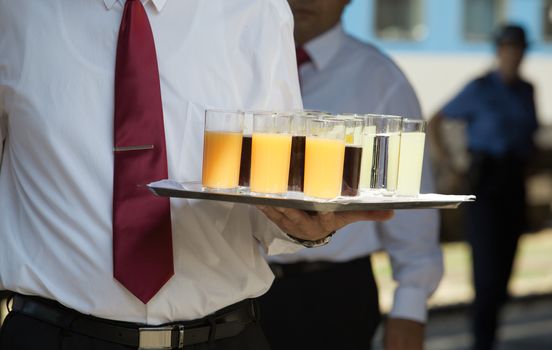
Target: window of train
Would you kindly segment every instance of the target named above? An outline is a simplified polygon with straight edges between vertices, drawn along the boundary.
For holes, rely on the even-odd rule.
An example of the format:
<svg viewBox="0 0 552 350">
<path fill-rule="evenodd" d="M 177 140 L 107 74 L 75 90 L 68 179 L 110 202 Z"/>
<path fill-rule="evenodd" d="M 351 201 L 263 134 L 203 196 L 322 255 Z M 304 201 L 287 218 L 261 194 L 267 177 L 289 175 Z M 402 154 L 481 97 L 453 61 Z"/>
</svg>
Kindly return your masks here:
<svg viewBox="0 0 552 350">
<path fill-rule="evenodd" d="M 422 40 L 426 34 L 426 27 L 423 21 L 423 10 L 424 0 L 375 0 L 375 32 L 378 37 L 387 40 Z"/>
<path fill-rule="evenodd" d="M 544 7 L 543 16 L 544 14 L 543 23 L 543 34 L 544 40 L 548 42 L 552 42 L 552 0 L 545 0 L 544 3 Z"/>
<path fill-rule="evenodd" d="M 466 41 L 477 42 L 488 41 L 492 39 L 494 31 L 500 23 L 504 22 L 505 18 L 505 0 L 464 0 L 464 8 L 463 25 L 464 37 Z"/>
</svg>

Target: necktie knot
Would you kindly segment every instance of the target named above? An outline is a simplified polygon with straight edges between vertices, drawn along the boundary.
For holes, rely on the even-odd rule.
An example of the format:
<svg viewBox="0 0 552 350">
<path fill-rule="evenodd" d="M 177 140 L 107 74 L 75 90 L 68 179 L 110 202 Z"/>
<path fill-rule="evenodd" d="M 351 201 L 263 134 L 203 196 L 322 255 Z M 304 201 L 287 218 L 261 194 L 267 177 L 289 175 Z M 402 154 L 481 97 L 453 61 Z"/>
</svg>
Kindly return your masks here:
<svg viewBox="0 0 552 350">
<path fill-rule="evenodd" d="M 299 67 L 303 64 L 311 61 L 311 58 L 307 52 L 303 47 L 297 47 L 296 50 L 297 66 Z"/>
</svg>

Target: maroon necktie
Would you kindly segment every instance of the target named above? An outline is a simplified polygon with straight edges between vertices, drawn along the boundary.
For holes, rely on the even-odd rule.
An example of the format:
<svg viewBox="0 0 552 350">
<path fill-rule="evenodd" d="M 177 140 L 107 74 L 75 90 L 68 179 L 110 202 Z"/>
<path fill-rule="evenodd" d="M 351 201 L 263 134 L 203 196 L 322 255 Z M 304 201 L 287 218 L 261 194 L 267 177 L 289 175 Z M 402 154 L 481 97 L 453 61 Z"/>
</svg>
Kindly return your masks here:
<svg viewBox="0 0 552 350">
<path fill-rule="evenodd" d="M 159 76 L 154 39 L 145 10 L 140 0 L 127 0 L 125 5 L 119 33 L 116 60 L 115 83 L 114 160 L 113 213 L 113 251 L 114 277 L 144 303 L 148 302 L 171 277 L 174 273 L 170 209 L 170 203 L 168 198 L 155 197 L 143 186 L 147 183 L 168 177 L 162 106 Z"/>
<path fill-rule="evenodd" d="M 303 64 L 311 61 L 311 59 L 309 55 L 303 47 L 298 47 L 296 48 L 296 52 L 297 64 L 298 68 Z"/>
<path fill-rule="evenodd" d="M 298 71 L 302 64 L 312 61 L 309 55 L 303 47 L 296 47 L 296 53 L 297 65 Z M 299 75 L 299 82 L 301 86 L 302 84 L 300 74 Z"/>
</svg>

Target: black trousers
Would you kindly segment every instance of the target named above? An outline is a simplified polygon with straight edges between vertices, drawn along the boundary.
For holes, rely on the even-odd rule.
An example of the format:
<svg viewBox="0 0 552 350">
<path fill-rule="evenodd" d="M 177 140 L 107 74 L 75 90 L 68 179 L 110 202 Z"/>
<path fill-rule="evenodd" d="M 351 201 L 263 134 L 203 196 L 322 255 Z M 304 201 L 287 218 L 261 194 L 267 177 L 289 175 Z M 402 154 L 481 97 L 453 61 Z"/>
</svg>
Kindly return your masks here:
<svg viewBox="0 0 552 350">
<path fill-rule="evenodd" d="M 468 229 L 467 238 L 472 250 L 472 256 L 473 280 L 475 292 L 475 297 L 472 310 L 472 326 L 474 337 L 474 349 L 481 350 L 488 350 L 493 348 L 495 341 L 495 335 L 501 308 L 507 299 L 507 288 L 510 277 L 519 238 L 526 226 L 525 217 L 526 204 L 525 206 L 524 162 L 514 157 L 495 158 L 484 154 L 474 153 L 469 175 L 473 193 L 477 196 L 477 201 L 468 207 Z"/>
<path fill-rule="evenodd" d="M 7 317 L 0 331 L 0 350 L 134 350 L 135 348 L 125 346 L 81 335 L 16 312 L 11 312 Z M 184 349 L 201 350 L 221 349 L 226 350 L 270 350 L 269 346 L 258 322 L 253 322 L 248 325 L 243 332 L 234 337 L 221 339 L 210 343 L 203 343 L 184 347 Z"/>
<path fill-rule="evenodd" d="M 297 271 L 304 270 L 302 265 L 291 264 L 288 275 L 284 269 L 282 278 L 277 278 L 269 292 L 260 298 L 262 326 L 273 350 L 288 349 L 314 349 L 318 350 L 331 349 L 370 349 L 373 336 L 381 318 L 378 301 L 377 288 L 373 275 L 369 256 L 345 263 L 326 265 L 321 270 L 302 273 Z"/>
</svg>

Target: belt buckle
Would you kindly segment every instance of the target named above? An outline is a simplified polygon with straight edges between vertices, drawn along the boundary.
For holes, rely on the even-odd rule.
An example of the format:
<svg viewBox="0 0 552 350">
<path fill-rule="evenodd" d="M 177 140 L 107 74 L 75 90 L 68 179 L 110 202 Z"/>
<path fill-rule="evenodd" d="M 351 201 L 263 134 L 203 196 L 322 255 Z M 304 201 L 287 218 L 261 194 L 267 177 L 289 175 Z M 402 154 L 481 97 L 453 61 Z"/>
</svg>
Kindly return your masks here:
<svg viewBox="0 0 552 350">
<path fill-rule="evenodd" d="M 151 327 L 139 328 L 139 350 L 151 350 L 174 349 L 182 349 L 184 344 L 184 327 L 181 325 L 174 325 L 176 326 L 158 327 Z M 178 337 L 177 344 L 173 343 L 173 332 L 178 332 Z"/>
</svg>

